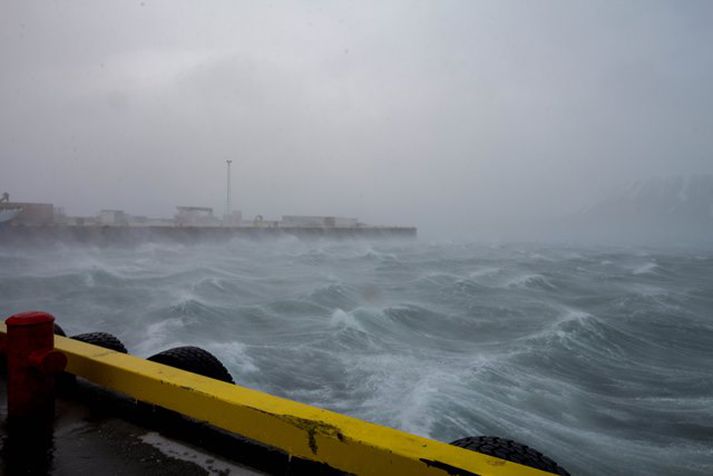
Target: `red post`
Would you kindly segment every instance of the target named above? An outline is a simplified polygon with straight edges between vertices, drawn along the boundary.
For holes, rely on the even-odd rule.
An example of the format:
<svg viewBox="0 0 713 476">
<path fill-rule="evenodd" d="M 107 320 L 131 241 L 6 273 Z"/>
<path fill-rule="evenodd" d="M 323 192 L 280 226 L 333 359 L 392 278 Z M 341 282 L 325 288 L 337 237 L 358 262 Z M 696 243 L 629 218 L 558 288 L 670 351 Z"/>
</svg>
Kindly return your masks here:
<svg viewBox="0 0 713 476">
<path fill-rule="evenodd" d="M 7 336 L 5 347 L 7 360 L 8 410 L 8 418 L 29 417 L 41 419 L 51 418 L 54 413 L 54 399 L 55 377 L 65 368 L 67 360 L 65 355 L 54 349 L 54 317 L 48 313 L 37 311 L 30 311 L 13 315 L 5 320 L 7 327 Z"/>
</svg>

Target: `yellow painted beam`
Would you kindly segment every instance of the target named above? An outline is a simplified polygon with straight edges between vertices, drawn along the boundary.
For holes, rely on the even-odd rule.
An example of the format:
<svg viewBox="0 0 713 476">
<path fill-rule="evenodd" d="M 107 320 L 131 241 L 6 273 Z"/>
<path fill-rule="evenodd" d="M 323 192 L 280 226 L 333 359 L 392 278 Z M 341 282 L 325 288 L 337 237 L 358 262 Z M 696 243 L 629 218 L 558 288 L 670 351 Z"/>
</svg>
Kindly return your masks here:
<svg viewBox="0 0 713 476">
<path fill-rule="evenodd" d="M 166 408 L 283 451 L 292 456 L 322 463 L 348 473 L 363 475 L 424 475 L 541 476 L 549 473 L 396 430 L 236 385 L 230 384 L 67 338 L 55 336 L 55 347 L 66 354 L 68 361 L 67 371 L 107 388 L 127 395 L 138 400 Z M 0 342 L 4 336 L 5 326 L 0 323 Z"/>
</svg>

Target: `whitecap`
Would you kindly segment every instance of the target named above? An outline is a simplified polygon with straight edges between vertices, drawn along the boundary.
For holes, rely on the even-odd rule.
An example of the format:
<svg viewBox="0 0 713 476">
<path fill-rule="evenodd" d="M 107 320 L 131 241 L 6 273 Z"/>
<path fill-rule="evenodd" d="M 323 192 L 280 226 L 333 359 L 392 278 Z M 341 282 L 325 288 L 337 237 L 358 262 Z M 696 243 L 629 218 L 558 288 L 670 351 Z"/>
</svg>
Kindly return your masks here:
<svg viewBox="0 0 713 476">
<path fill-rule="evenodd" d="M 506 283 L 506 287 L 515 288 L 536 288 L 555 289 L 555 286 L 550 282 L 541 274 L 522 274 L 510 280 Z"/>
<path fill-rule="evenodd" d="M 254 373 L 259 371 L 259 368 L 248 353 L 248 347 L 243 343 L 234 341 L 232 342 L 226 342 L 212 343 L 205 345 L 206 350 L 214 354 L 233 372 L 238 375 L 248 373 Z"/>
<path fill-rule="evenodd" d="M 175 346 L 176 342 L 170 340 L 171 336 L 176 336 L 184 326 L 184 322 L 182 318 L 169 318 L 148 325 L 148 326 L 142 334 L 145 337 L 136 345 L 138 355 L 146 355 L 153 354 L 159 351 L 170 347 Z"/>
<path fill-rule="evenodd" d="M 356 330 L 362 332 L 366 332 L 362 325 L 358 321 L 352 313 L 348 313 L 341 309 L 337 308 L 332 314 L 330 318 L 329 323 L 330 327 L 337 328 L 348 328 Z"/>
<path fill-rule="evenodd" d="M 380 261 L 399 261 L 396 255 L 392 253 L 382 252 L 376 250 L 371 248 L 361 257 L 369 259 L 376 259 Z"/>
</svg>

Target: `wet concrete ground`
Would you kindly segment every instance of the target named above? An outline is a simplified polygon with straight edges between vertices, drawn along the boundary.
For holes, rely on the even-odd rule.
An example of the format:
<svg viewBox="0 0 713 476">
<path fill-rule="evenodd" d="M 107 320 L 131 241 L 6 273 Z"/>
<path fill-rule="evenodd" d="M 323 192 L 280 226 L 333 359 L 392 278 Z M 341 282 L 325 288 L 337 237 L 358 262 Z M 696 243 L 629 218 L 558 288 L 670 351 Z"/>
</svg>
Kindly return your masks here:
<svg viewBox="0 0 713 476">
<path fill-rule="evenodd" d="M 0 378 L 0 456 L 1 460 L 0 473 L 6 476 L 35 474 L 68 475 L 200 475 L 213 474 L 250 475 L 267 474 L 244 466 L 237 462 L 212 453 L 189 442 L 166 436 L 155 429 L 141 426 L 75 401 L 60 398 L 57 402 L 54 424 L 49 427 L 32 427 L 28 424 L 17 425 L 7 421 L 5 382 Z"/>
</svg>

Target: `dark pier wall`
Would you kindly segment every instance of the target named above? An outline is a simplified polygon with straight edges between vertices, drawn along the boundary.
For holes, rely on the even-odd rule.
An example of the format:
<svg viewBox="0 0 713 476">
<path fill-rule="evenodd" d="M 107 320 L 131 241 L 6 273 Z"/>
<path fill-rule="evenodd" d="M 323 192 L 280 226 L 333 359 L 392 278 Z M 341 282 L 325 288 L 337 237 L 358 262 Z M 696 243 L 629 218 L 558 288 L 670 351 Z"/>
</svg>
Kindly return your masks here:
<svg viewBox="0 0 713 476">
<path fill-rule="evenodd" d="M 152 241 L 170 241 L 184 243 L 190 243 L 204 241 L 226 241 L 233 238 L 264 239 L 286 236 L 294 236 L 300 238 L 322 238 L 347 239 L 364 238 L 370 239 L 393 238 L 415 238 L 418 230 L 413 227 L 368 227 L 346 228 L 294 227 L 286 228 L 268 227 L 155 227 L 87 226 L 7 226 L 0 226 L 0 245 L 63 242 L 70 242 L 93 244 L 136 244 Z"/>
</svg>

